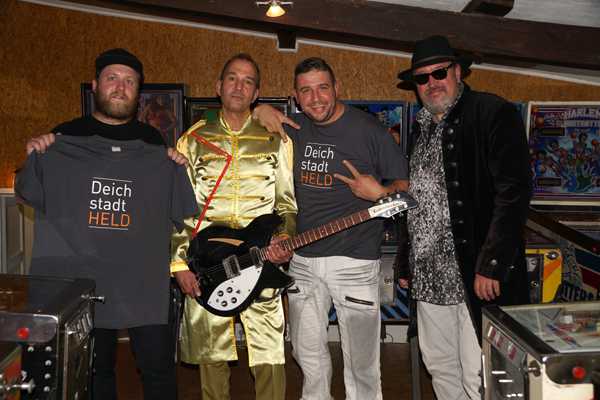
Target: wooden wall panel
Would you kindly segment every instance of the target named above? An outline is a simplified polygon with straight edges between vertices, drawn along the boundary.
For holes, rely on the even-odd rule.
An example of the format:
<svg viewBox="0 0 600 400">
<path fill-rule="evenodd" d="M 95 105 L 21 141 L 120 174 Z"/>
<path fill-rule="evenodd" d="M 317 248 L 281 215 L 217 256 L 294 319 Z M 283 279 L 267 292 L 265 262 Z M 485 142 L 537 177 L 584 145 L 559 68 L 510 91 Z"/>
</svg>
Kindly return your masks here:
<svg viewBox="0 0 600 400">
<path fill-rule="evenodd" d="M 80 83 L 93 79 L 93 63 L 97 54 L 111 47 L 125 47 L 137 55 L 144 63 L 147 82 L 162 82 L 185 83 L 191 96 L 215 96 L 215 80 L 225 60 L 236 52 L 249 52 L 261 66 L 263 78 L 261 96 L 286 96 L 291 94 L 293 68 L 298 61 L 310 56 L 320 56 L 329 61 L 342 85 L 341 98 L 372 100 L 395 99 L 414 100 L 413 94 L 396 88 L 398 71 L 408 67 L 410 61 L 405 58 L 309 45 L 301 45 L 297 53 L 283 53 L 276 50 L 276 40 L 212 30 L 98 15 L 32 4 L 14 0 L 3 0 L 5 6 L 0 14 L 0 86 L 3 92 L 0 98 L 0 187 L 11 187 L 15 168 L 25 159 L 24 144 L 29 137 L 46 132 L 58 123 L 80 116 Z M 467 81 L 473 88 L 493 92 L 512 100 L 599 100 L 598 87 L 570 83 L 514 74 L 475 69 Z"/>
</svg>

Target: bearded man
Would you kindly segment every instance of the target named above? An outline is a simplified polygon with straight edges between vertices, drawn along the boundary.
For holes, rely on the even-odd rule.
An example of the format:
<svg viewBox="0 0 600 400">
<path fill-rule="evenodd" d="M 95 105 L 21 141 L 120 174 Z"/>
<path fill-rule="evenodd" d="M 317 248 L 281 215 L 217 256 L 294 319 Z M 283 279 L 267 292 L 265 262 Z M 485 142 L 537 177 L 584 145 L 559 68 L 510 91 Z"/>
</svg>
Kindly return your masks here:
<svg viewBox="0 0 600 400">
<path fill-rule="evenodd" d="M 433 36 L 416 43 L 411 68 L 399 74 L 399 78 L 415 90 L 423 107 L 417 114 L 408 145 L 410 180 L 410 192 L 421 206 L 408 212 L 408 229 L 410 242 L 411 296 L 416 302 L 419 344 L 425 364 L 432 376 L 432 383 L 438 399 L 481 399 L 481 307 L 488 304 L 520 304 L 528 301 L 523 233 L 532 191 L 528 147 L 523 122 L 517 109 L 509 102 L 493 94 L 473 91 L 463 81 L 472 60 L 456 54 L 445 37 Z M 407 286 L 409 281 L 403 280 L 400 285 Z"/>
<path fill-rule="evenodd" d="M 140 87 L 144 81 L 143 65 L 137 57 L 124 49 L 116 48 L 101 53 L 95 60 L 95 78 L 92 83 L 95 105 L 93 114 L 57 125 L 51 133 L 30 139 L 26 147 L 29 158 L 16 179 L 15 190 L 22 200 L 36 209 L 36 234 L 31 265 L 31 274 L 72 278 L 90 278 L 96 281 L 96 293 L 105 297 L 106 304 L 96 304 L 94 320 L 94 356 L 92 378 L 92 400 L 113 400 L 117 398 L 115 369 L 118 329 L 127 329 L 137 366 L 140 371 L 145 400 L 176 400 L 175 345 L 169 312 L 169 240 L 174 226 L 181 227 L 182 219 L 196 214 L 197 208 L 192 190 L 183 166 L 176 166 L 169 158 L 179 164 L 185 164 L 187 159 L 172 149 L 166 149 L 164 140 L 156 129 L 136 119 Z"/>
</svg>

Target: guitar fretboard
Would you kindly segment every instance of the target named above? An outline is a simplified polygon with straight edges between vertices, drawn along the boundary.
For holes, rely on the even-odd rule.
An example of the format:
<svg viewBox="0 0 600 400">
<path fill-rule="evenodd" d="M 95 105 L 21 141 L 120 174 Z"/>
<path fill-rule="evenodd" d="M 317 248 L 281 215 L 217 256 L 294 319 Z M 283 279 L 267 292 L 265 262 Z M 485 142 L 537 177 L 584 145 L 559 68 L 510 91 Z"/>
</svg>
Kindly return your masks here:
<svg viewBox="0 0 600 400">
<path fill-rule="evenodd" d="M 344 217 L 333 220 L 328 223 L 296 235 L 279 243 L 285 250 L 292 251 L 327 237 L 371 219 L 372 217 L 368 209 L 366 209 Z M 266 248 L 260 249 L 260 254 L 263 261 L 267 259 L 266 254 Z"/>
</svg>

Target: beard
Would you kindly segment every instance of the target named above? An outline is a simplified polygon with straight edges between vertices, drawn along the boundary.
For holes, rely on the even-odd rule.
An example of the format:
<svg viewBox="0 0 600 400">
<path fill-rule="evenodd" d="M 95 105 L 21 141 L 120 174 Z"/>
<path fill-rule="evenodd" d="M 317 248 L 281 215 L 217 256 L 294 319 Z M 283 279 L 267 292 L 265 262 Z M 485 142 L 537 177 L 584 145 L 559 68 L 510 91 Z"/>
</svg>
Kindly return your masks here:
<svg viewBox="0 0 600 400">
<path fill-rule="evenodd" d="M 434 100 L 430 99 L 427 92 L 423 99 L 422 98 L 423 105 L 431 114 L 435 115 L 442 114 L 451 106 L 454 100 L 446 91 L 443 96 L 441 96 Z M 445 90 L 444 88 L 435 90 Z"/>
<path fill-rule="evenodd" d="M 101 93 L 98 89 L 94 93 L 94 98 L 96 111 L 105 116 L 117 120 L 124 121 L 128 121 L 135 117 L 137 113 L 138 100 L 138 96 L 132 99 L 126 98 L 122 103 L 115 103 L 111 102 L 111 97 L 116 94 L 113 93 L 109 94 Z"/>
<path fill-rule="evenodd" d="M 439 85 L 427 88 L 425 92 L 418 94 L 424 107 L 434 116 L 444 114 L 454 105 L 463 92 L 464 86 L 462 82 L 458 81 L 455 87 L 451 85 Z"/>
</svg>

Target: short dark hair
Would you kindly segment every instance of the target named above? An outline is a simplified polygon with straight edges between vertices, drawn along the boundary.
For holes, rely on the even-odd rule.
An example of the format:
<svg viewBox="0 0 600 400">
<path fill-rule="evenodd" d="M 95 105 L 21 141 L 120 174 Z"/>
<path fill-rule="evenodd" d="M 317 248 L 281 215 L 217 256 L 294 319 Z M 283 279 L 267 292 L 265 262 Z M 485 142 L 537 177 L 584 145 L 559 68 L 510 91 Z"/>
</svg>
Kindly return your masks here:
<svg viewBox="0 0 600 400">
<path fill-rule="evenodd" d="M 331 78 L 332 84 L 336 83 L 335 75 L 332 69 L 326 61 L 321 58 L 317 57 L 312 57 L 304 60 L 297 64 L 294 71 L 294 86 L 296 86 L 296 82 L 298 75 L 306 73 L 313 70 L 320 71 L 328 72 Z"/>
<path fill-rule="evenodd" d="M 259 89 L 260 87 L 260 70 L 258 65 L 254 59 L 250 55 L 246 53 L 238 53 L 226 61 L 221 72 L 219 80 L 223 81 L 225 77 L 226 72 L 229 67 L 234 61 L 239 60 L 245 61 L 249 63 L 254 67 L 256 74 L 256 88 Z"/>
</svg>

